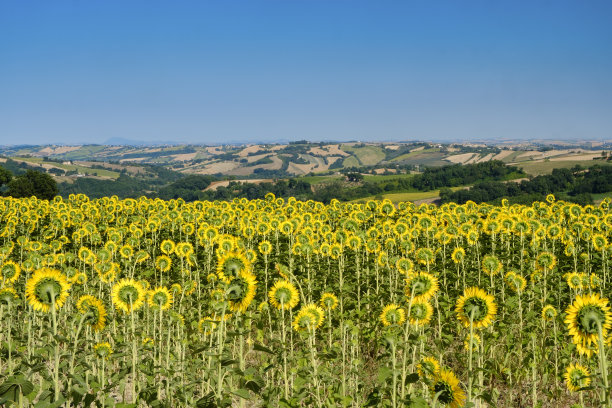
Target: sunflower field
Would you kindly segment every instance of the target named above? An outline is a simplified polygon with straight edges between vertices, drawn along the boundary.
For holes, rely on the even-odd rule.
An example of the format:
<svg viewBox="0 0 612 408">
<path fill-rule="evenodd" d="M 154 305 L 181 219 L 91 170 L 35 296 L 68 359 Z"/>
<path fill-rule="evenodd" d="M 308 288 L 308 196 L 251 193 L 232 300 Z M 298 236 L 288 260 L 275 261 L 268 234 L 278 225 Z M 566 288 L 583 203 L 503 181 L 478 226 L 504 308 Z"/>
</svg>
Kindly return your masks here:
<svg viewBox="0 0 612 408">
<path fill-rule="evenodd" d="M 371 200 L 364 204 L 286 200 L 268 194 L 264 200 L 235 199 L 231 202 L 186 202 L 179 200 L 101 198 L 93 201 L 80 194 L 52 200 L 0 198 L 0 405 L 20 407 L 441 407 L 485 406 L 508 407 L 611 407 L 612 281 L 610 276 L 612 217 L 609 199 L 596 206 L 581 206 L 555 200 L 553 196 L 532 205 L 420 205 Z"/>
</svg>

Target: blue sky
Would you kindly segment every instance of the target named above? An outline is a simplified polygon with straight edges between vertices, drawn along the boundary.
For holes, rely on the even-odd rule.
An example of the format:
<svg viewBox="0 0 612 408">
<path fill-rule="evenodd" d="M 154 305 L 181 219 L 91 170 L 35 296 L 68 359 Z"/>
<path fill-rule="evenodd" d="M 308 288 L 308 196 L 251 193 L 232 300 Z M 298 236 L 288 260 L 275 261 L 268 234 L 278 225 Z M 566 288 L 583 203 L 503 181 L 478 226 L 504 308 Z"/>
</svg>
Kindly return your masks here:
<svg viewBox="0 0 612 408">
<path fill-rule="evenodd" d="M 358 0 L 138 1 L 134 0 L 42 1 L 4 0 L 0 2 L 0 144 L 39 143 L 101 143 L 112 137 L 136 140 L 208 143 L 292 140 L 454 140 L 523 138 L 612 140 L 612 1 L 512 1 L 430 0 L 416 1 Z"/>
</svg>

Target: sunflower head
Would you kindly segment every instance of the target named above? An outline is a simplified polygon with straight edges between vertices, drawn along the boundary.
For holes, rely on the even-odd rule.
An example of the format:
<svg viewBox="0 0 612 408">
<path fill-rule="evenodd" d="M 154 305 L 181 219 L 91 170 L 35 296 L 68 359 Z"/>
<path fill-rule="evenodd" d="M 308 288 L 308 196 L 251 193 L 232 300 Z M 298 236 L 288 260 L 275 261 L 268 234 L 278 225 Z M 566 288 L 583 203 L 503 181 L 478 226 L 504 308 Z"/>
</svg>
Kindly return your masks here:
<svg viewBox="0 0 612 408">
<path fill-rule="evenodd" d="M 321 325 L 324 318 L 324 311 L 319 307 L 313 304 L 309 304 L 302 307 L 296 316 L 293 322 L 293 329 L 299 332 L 304 331 L 311 332 Z"/>
<path fill-rule="evenodd" d="M 590 373 L 587 367 L 580 364 L 570 364 L 566 369 L 564 376 L 567 387 L 569 391 L 573 392 L 577 392 L 584 388 L 588 387 L 591 382 Z"/>
<path fill-rule="evenodd" d="M 20 275 L 21 269 L 19 265 L 12 261 L 6 261 L 0 268 L 0 274 L 4 284 L 10 285 L 17 281 Z"/>
<path fill-rule="evenodd" d="M 17 293 L 15 289 L 11 287 L 5 287 L 1 289 L 0 290 L 0 304 L 12 304 L 16 302 L 19 298 Z"/>
<path fill-rule="evenodd" d="M 112 355 L 113 351 L 110 344 L 108 342 L 104 342 L 102 343 L 98 343 L 93 347 L 95 353 L 98 358 L 108 360 L 111 355 Z"/>
<path fill-rule="evenodd" d="M 440 370 L 434 379 L 430 387 L 432 398 L 436 398 L 436 400 L 439 404 L 453 408 L 458 408 L 463 406 L 466 398 L 465 394 L 459 384 L 459 381 L 452 371 L 446 370 Z"/>
<path fill-rule="evenodd" d="M 473 333 L 471 337 L 471 346 L 473 350 L 477 350 L 481 342 L 481 338 L 480 337 L 477 333 Z M 470 346 L 470 334 L 468 333 L 465 338 L 464 342 L 464 346 L 465 350 L 469 350 Z"/>
<path fill-rule="evenodd" d="M 438 280 L 434 275 L 422 271 L 417 273 L 409 274 L 406 280 L 405 294 L 410 299 L 412 296 L 413 301 L 424 300 L 429 300 L 437 291 L 439 287 Z"/>
<path fill-rule="evenodd" d="M 45 312 L 49 312 L 53 306 L 56 308 L 61 308 L 67 299 L 70 286 L 65 275 L 57 270 L 44 267 L 35 271 L 34 275 L 26 282 L 26 297 L 30 305 L 36 310 Z"/>
<path fill-rule="evenodd" d="M 497 311 L 497 306 L 492 295 L 488 294 L 482 289 L 476 287 L 466 288 L 464 293 L 458 300 L 455 309 L 459 320 L 463 323 L 465 327 L 469 327 L 471 321 L 474 328 L 485 328 L 491 324 Z"/>
<path fill-rule="evenodd" d="M 84 321 L 91 326 L 94 331 L 99 331 L 105 327 L 107 313 L 102 301 L 90 295 L 85 295 L 80 297 L 77 303 L 77 309 L 84 317 Z"/>
<path fill-rule="evenodd" d="M 321 297 L 320 302 L 322 306 L 326 309 L 330 311 L 335 309 L 337 307 L 338 303 L 338 299 L 334 294 L 330 293 L 324 293 Z"/>
<path fill-rule="evenodd" d="M 246 257 L 244 253 L 237 251 L 231 251 L 218 256 L 217 273 L 219 279 L 229 283 L 233 278 L 237 277 L 242 273 L 251 273 L 251 264 Z"/>
<path fill-rule="evenodd" d="M 557 315 L 557 312 L 553 305 L 547 304 L 549 305 L 544 306 L 541 313 L 543 321 L 550 321 L 554 320 Z"/>
<path fill-rule="evenodd" d="M 431 382 L 439 374 L 440 370 L 440 365 L 437 359 L 431 357 L 425 357 L 421 359 L 417 366 L 417 370 L 419 377 L 427 383 Z"/>
<path fill-rule="evenodd" d="M 568 307 L 565 320 L 569 333 L 573 338 L 575 344 L 582 344 L 582 346 L 588 348 L 591 343 L 597 343 L 598 331 L 601 330 L 603 338 L 607 338 L 609 330 L 612 328 L 612 314 L 607 298 L 602 298 L 597 294 L 588 294 L 583 296 L 577 296 L 573 304 Z"/>
<path fill-rule="evenodd" d="M 380 319 L 384 326 L 399 325 L 403 324 L 405 320 L 405 314 L 404 309 L 399 306 L 395 304 L 390 304 L 385 307 L 380 315 Z"/>
<path fill-rule="evenodd" d="M 125 313 L 130 313 L 140 308 L 144 303 L 146 296 L 146 290 L 140 282 L 129 278 L 125 278 L 114 284 L 112 291 L 112 302 L 117 308 Z"/>
<path fill-rule="evenodd" d="M 465 251 L 462 247 L 458 247 L 454 249 L 452 253 L 451 258 L 455 264 L 458 264 L 462 262 L 465 258 Z"/>
<path fill-rule="evenodd" d="M 280 280 L 275 282 L 275 283 L 268 293 L 270 304 L 278 310 L 282 309 L 286 310 L 294 308 L 299 302 L 299 293 L 295 286 L 290 282 L 286 280 Z"/>
<path fill-rule="evenodd" d="M 155 310 L 165 310 L 169 309 L 173 302 L 173 296 L 170 292 L 166 287 L 157 287 L 148 293 L 148 305 Z"/>
<path fill-rule="evenodd" d="M 245 271 L 241 271 L 237 277 L 232 278 L 227 285 L 226 294 L 226 298 L 229 302 L 230 310 L 234 312 L 245 312 L 248 307 L 254 299 L 256 292 L 257 282 L 255 276 Z"/>
<path fill-rule="evenodd" d="M 433 308 L 429 301 L 420 299 L 413 302 L 410 308 L 410 313 L 408 317 L 411 325 L 424 326 L 428 324 L 433 314 Z"/>
</svg>

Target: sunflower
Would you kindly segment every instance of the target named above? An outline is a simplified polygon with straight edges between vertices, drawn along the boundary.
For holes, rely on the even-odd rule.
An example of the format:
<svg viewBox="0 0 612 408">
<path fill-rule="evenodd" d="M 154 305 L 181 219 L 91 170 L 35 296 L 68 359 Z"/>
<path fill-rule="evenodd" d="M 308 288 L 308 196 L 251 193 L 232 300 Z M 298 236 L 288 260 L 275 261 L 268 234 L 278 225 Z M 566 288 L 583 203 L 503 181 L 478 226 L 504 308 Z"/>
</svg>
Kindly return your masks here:
<svg viewBox="0 0 612 408">
<path fill-rule="evenodd" d="M 577 363 L 575 364 L 570 364 L 566 369 L 564 376 L 567 387 L 569 391 L 573 392 L 577 392 L 584 388 L 588 387 L 591 382 L 590 373 L 587 367 Z"/>
<path fill-rule="evenodd" d="M 322 306 L 329 310 L 333 310 L 337 307 L 338 303 L 338 299 L 334 294 L 330 293 L 324 293 L 321 297 L 320 302 Z"/>
<path fill-rule="evenodd" d="M 544 306 L 541 313 L 542 319 L 546 321 L 551 321 L 557 316 L 557 312 L 555 308 L 551 305 L 549 304 L 545 306 Z"/>
<path fill-rule="evenodd" d="M 286 280 L 275 281 L 274 286 L 270 290 L 268 296 L 269 296 L 269 300 L 272 306 L 279 310 L 283 309 L 286 310 L 294 308 L 299 302 L 299 293 L 293 284 Z"/>
<path fill-rule="evenodd" d="M 292 325 L 295 331 L 303 331 L 312 329 L 313 331 L 316 326 L 317 322 L 317 316 L 311 313 L 303 307 L 302 307 L 294 319 Z"/>
<path fill-rule="evenodd" d="M 272 244 L 268 241 L 264 240 L 259 243 L 258 248 L 260 252 L 265 257 L 266 257 L 271 253 L 273 248 Z"/>
<path fill-rule="evenodd" d="M 465 251 L 462 247 L 458 247 L 453 250 L 453 251 L 451 255 L 451 258 L 455 264 L 461 263 L 465 258 Z"/>
<path fill-rule="evenodd" d="M 431 381 L 436 378 L 440 371 L 440 365 L 437 359 L 433 357 L 425 357 L 420 360 L 417 366 L 417 370 L 419 377 L 427 382 Z"/>
<path fill-rule="evenodd" d="M 115 306 L 116 307 L 126 313 L 131 313 L 131 312 L 139 309 L 144 303 L 146 296 L 146 290 L 140 282 L 129 278 L 122 279 L 113 286 L 112 293 L 112 301 Z"/>
<path fill-rule="evenodd" d="M 212 317 L 205 317 L 201 319 L 200 319 L 198 323 L 198 331 L 204 335 L 206 336 L 212 334 L 217 325 L 215 321 L 214 321 Z"/>
<path fill-rule="evenodd" d="M 408 298 L 412 297 L 413 301 L 428 300 L 436 293 L 439 287 L 437 278 L 431 274 L 421 271 L 421 272 L 410 274 L 405 281 L 406 282 L 405 293 Z"/>
<path fill-rule="evenodd" d="M 493 296 L 481 289 L 476 287 L 470 287 L 465 290 L 463 295 L 458 300 L 455 308 L 458 318 L 466 327 L 470 327 L 470 317 L 474 328 L 485 328 L 490 325 L 497 311 L 497 306 Z"/>
<path fill-rule="evenodd" d="M 93 347 L 94 351 L 94 352 L 98 358 L 102 358 L 108 360 L 113 351 L 110 344 L 107 342 L 101 342 L 103 343 L 98 343 Z"/>
<path fill-rule="evenodd" d="M 537 256 L 536 261 L 536 267 L 541 270 L 545 270 L 544 269 L 548 270 L 552 269 L 556 265 L 557 261 L 556 257 L 551 253 L 549 252 L 542 252 Z"/>
<path fill-rule="evenodd" d="M 395 304 L 390 304 L 385 307 L 379 317 L 384 326 L 396 325 L 400 325 L 404 323 L 405 319 L 405 313 L 403 309 L 399 306 Z"/>
<path fill-rule="evenodd" d="M 495 276 L 494 275 L 498 274 L 502 270 L 503 266 L 502 262 L 496 257 L 492 255 L 487 255 L 483 257 L 482 264 L 482 269 L 486 274 Z"/>
<path fill-rule="evenodd" d="M 6 261 L 0 268 L 0 274 L 4 283 L 5 284 L 10 285 L 18 280 L 21 270 L 20 266 L 12 261 Z"/>
<path fill-rule="evenodd" d="M 612 313 L 607 298 L 602 298 L 597 294 L 589 294 L 582 296 L 578 295 L 573 303 L 567 308 L 565 322 L 568 328 L 569 334 L 573 336 L 573 340 L 575 344 L 582 344 L 583 347 L 589 347 L 592 343 L 596 343 L 598 339 L 598 331 L 600 327 L 604 339 L 608 337 L 608 332 L 612 327 Z"/>
<path fill-rule="evenodd" d="M 35 271 L 32 277 L 27 281 L 25 289 L 28 302 L 36 311 L 49 312 L 53 304 L 55 308 L 61 308 L 67 299 L 70 286 L 65 275 L 57 270 L 44 267 Z"/>
<path fill-rule="evenodd" d="M 239 276 L 241 272 L 246 272 L 250 274 L 251 268 L 251 264 L 246 257 L 244 253 L 236 251 L 231 251 L 218 256 L 217 273 L 219 279 L 229 283 L 233 277 Z"/>
<path fill-rule="evenodd" d="M 566 279 L 567 283 L 570 288 L 575 290 L 582 289 L 582 280 L 579 273 L 573 272 L 566 274 Z"/>
<path fill-rule="evenodd" d="M 325 313 L 323 309 L 315 304 L 308 304 L 303 307 L 303 309 L 307 312 L 312 314 L 316 318 L 315 327 L 316 328 L 320 327 L 321 326 L 323 322 L 325 317 Z"/>
<path fill-rule="evenodd" d="M 480 337 L 477 333 L 473 333 L 471 338 L 472 340 L 472 347 L 473 349 L 477 349 L 481 342 L 481 338 Z M 465 338 L 464 342 L 464 346 L 465 350 L 469 350 L 470 344 L 470 334 L 468 333 Z"/>
<path fill-rule="evenodd" d="M 99 331 L 105 327 L 107 313 L 102 301 L 90 295 L 84 295 L 79 298 L 76 305 L 77 309 L 85 318 L 84 320 L 91 326 L 94 331 Z"/>
<path fill-rule="evenodd" d="M 172 240 L 168 239 L 165 240 L 160 243 L 160 248 L 162 252 L 166 255 L 170 255 L 171 254 L 175 251 L 175 244 Z"/>
<path fill-rule="evenodd" d="M 257 284 L 256 277 L 252 274 L 242 270 L 237 277 L 232 278 L 228 285 L 226 293 L 226 297 L 229 302 L 231 312 L 245 312 L 255 297 Z"/>
<path fill-rule="evenodd" d="M 15 289 L 11 287 L 5 287 L 1 289 L 0 290 L 0 303 L 11 304 L 17 301 L 18 299 L 18 295 Z"/>
<path fill-rule="evenodd" d="M 173 302 L 173 296 L 167 288 L 162 286 L 163 287 L 157 287 L 153 290 L 148 293 L 148 302 L 149 306 L 157 310 L 165 310 L 169 309 Z"/>
<path fill-rule="evenodd" d="M 425 300 L 420 299 L 416 301 L 413 301 L 408 318 L 409 318 L 410 324 L 417 326 L 424 326 L 428 324 L 433 314 L 433 308 L 429 302 Z"/>
<path fill-rule="evenodd" d="M 524 290 L 526 286 L 526 281 L 524 277 L 516 273 L 510 273 L 506 275 L 506 279 L 507 283 L 511 290 L 518 293 L 522 293 Z"/>
<path fill-rule="evenodd" d="M 430 387 L 432 398 L 436 398 L 437 402 L 445 406 L 452 408 L 459 408 L 463 406 L 466 398 L 465 394 L 459 384 L 459 381 L 452 371 L 448 370 L 440 370 L 434 379 Z"/>
</svg>

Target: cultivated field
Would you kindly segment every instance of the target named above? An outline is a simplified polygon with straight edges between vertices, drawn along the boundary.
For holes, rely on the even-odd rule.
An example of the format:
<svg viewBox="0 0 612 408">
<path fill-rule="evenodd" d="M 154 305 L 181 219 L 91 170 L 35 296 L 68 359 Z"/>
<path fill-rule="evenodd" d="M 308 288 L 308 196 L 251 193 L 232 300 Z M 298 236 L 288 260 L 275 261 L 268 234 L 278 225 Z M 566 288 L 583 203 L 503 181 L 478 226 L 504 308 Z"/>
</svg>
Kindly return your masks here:
<svg viewBox="0 0 612 408">
<path fill-rule="evenodd" d="M 446 205 L 438 206 L 370 200 L 363 204 L 285 201 L 270 194 L 263 201 L 195 202 L 103 198 L 93 201 L 82 195 L 48 201 L 6 198 L 0 199 L 0 346 L 0 402 L 8 406 L 195 407 L 237 406 L 330 407 L 465 406 L 469 401 L 481 406 L 518 407 L 568 407 L 578 402 L 590 407 L 609 406 L 612 317 L 609 301 L 612 217 L 609 198 L 596 207 L 556 202 L 553 196 L 532 206 Z"/>
</svg>

